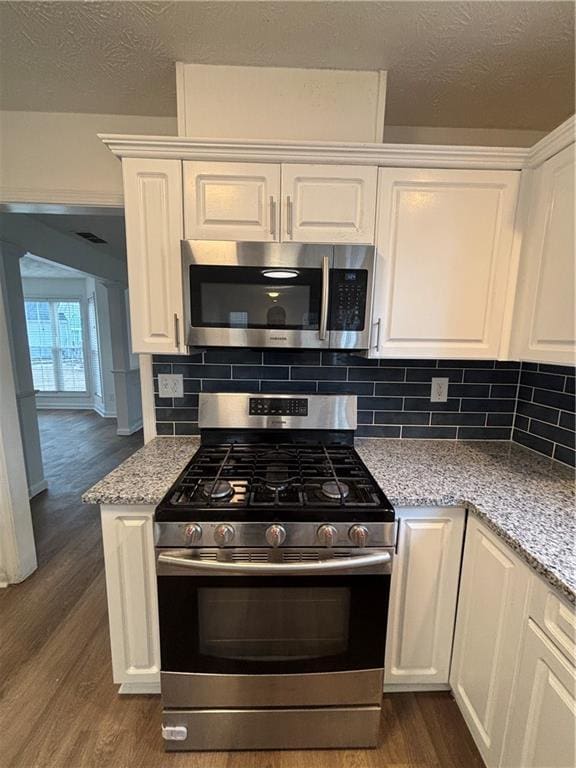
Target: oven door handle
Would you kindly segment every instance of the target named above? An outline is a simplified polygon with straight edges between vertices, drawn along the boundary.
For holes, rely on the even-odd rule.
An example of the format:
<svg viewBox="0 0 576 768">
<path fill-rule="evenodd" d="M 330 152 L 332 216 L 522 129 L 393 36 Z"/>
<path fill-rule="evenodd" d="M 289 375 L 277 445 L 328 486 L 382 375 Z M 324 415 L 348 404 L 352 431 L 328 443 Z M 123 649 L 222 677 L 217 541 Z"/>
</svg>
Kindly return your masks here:
<svg viewBox="0 0 576 768">
<path fill-rule="evenodd" d="M 322 286 L 321 305 L 319 329 L 319 339 L 324 341 L 327 337 L 328 329 L 329 291 L 330 285 L 330 261 L 329 256 L 325 255 L 322 258 Z"/>
<path fill-rule="evenodd" d="M 158 564 L 180 567 L 213 574 L 250 575 L 288 575 L 333 573 L 383 565 L 389 563 L 392 557 L 390 552 L 375 552 L 359 556 L 345 557 L 333 557 L 322 560 L 306 562 L 286 563 L 236 562 L 217 561 L 194 559 L 179 551 L 158 554 Z"/>
</svg>

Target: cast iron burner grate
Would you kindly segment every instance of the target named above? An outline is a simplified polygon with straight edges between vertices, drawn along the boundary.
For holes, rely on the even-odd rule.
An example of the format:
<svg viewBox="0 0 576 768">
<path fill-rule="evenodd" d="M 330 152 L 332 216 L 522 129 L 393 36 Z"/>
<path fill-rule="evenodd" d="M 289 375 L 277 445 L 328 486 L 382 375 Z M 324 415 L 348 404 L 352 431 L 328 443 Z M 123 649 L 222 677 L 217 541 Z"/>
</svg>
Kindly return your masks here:
<svg viewBox="0 0 576 768">
<path fill-rule="evenodd" d="M 202 446 L 173 488 L 169 503 L 176 506 L 225 508 L 248 507 L 379 507 L 382 503 L 376 484 L 352 447 L 343 445 L 309 444 L 272 445 L 263 450 L 261 445 L 231 443 L 217 446 Z M 224 495 L 222 490 L 229 486 L 233 492 Z"/>
</svg>

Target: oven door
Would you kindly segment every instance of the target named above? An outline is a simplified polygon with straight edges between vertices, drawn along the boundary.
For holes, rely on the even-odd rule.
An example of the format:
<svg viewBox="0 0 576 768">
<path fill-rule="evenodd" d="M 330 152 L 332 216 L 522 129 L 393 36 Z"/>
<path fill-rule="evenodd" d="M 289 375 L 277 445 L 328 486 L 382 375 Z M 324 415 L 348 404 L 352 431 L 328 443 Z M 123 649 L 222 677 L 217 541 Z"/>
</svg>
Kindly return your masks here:
<svg viewBox="0 0 576 768">
<path fill-rule="evenodd" d="M 187 343 L 191 346 L 268 347 L 295 347 L 318 348 L 328 347 L 329 274 L 333 259 L 333 247 L 329 245 L 246 243 L 219 241 L 182 241 Z"/>
<path fill-rule="evenodd" d="M 284 562 L 257 562 L 258 554 L 250 555 L 255 562 L 241 562 L 233 549 L 213 553 L 221 560 L 200 560 L 193 550 L 157 550 L 157 560 L 163 706 L 167 707 L 308 706 L 379 703 L 382 693 L 384 656 L 392 554 L 393 549 L 331 554 L 324 560 L 293 562 L 288 550 L 278 555 Z M 262 559 L 269 556 L 262 550 Z"/>
</svg>

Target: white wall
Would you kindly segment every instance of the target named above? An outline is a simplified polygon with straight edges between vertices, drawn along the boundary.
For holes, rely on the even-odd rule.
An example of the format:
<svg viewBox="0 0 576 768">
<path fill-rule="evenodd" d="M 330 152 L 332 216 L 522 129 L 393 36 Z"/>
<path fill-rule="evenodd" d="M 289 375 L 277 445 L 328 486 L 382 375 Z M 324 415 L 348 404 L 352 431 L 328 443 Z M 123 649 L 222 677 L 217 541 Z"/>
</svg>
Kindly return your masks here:
<svg viewBox="0 0 576 768">
<path fill-rule="evenodd" d="M 98 329 L 102 384 L 102 398 L 94 397 L 94 407 L 99 414 L 105 417 L 116 417 L 116 404 L 113 373 L 111 331 L 107 292 L 105 285 L 100 281 L 89 278 L 87 282 L 88 296 L 95 295 Z"/>
<path fill-rule="evenodd" d="M 18 414 L 24 456 L 29 497 L 31 498 L 47 488 L 47 482 L 45 477 L 39 429 L 38 425 L 36 400 L 29 352 L 22 281 L 20 271 L 21 257 L 25 255 L 22 250 L 0 241 L 0 289 L 4 296 L 5 315 Z"/>
<path fill-rule="evenodd" d="M 20 582 L 36 569 L 37 565 L 30 507 L 28 497 L 26 473 L 16 401 L 16 396 L 3 292 L 0 289 L 0 586 Z"/>
<path fill-rule="evenodd" d="M 0 115 L 0 203 L 62 203 L 109 206 L 121 206 L 123 198 L 122 189 L 121 164 L 105 147 L 97 137 L 97 133 L 117 133 L 159 135 L 177 135 L 176 118 L 89 114 L 2 111 Z"/>
</svg>

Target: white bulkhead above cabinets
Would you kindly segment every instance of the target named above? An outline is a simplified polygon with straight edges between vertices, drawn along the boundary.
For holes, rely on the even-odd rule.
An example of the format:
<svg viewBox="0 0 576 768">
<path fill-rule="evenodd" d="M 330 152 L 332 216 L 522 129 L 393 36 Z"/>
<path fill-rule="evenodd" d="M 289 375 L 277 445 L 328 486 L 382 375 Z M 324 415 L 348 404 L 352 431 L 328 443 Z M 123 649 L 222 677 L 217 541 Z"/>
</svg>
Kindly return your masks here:
<svg viewBox="0 0 576 768">
<path fill-rule="evenodd" d="M 363 352 L 370 357 L 517 359 L 566 364 L 574 363 L 576 348 L 574 328 L 574 121 L 573 117 L 530 150 L 397 145 L 215 140 L 110 136 L 100 137 L 123 162 L 133 347 L 139 353 L 186 354 L 180 241 L 186 239 L 310 243 L 375 244 L 376 264 L 369 348 Z"/>
</svg>

